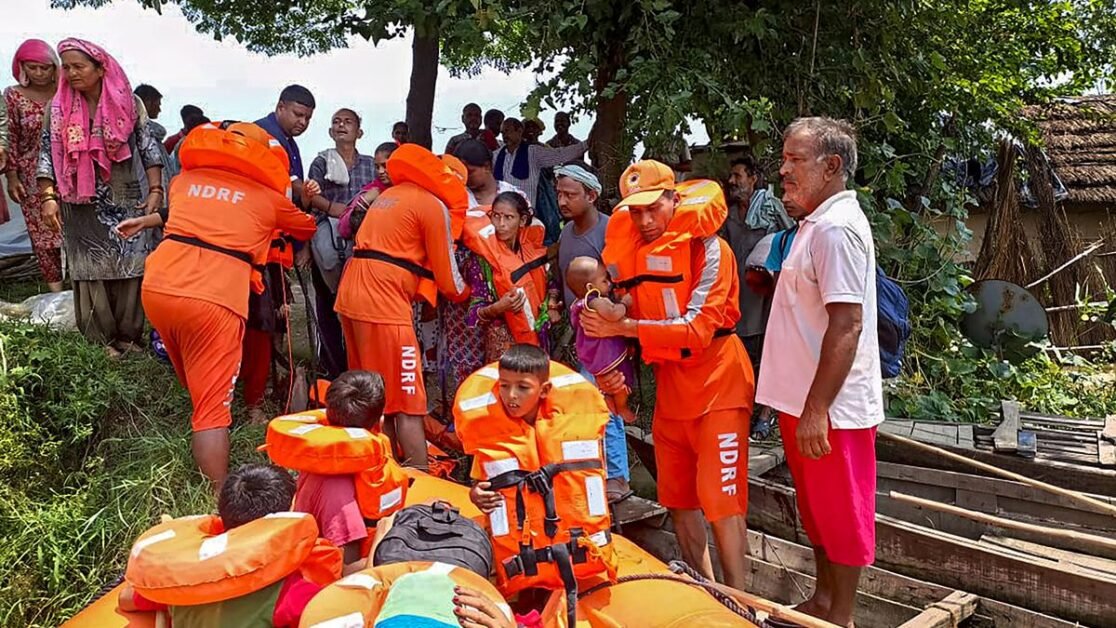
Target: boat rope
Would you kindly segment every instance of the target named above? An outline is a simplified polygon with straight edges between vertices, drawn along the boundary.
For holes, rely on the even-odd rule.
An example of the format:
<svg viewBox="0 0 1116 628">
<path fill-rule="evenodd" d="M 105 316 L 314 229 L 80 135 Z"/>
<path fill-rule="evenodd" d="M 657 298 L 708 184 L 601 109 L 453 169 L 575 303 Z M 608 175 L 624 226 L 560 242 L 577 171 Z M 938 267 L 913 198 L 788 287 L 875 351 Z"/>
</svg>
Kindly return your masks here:
<svg viewBox="0 0 1116 628">
<path fill-rule="evenodd" d="M 622 583 L 649 580 L 673 581 L 701 588 L 706 591 L 715 599 L 728 609 L 743 618 L 757 625 L 758 619 L 753 611 L 740 605 L 737 601 L 714 586 L 703 576 L 681 561 L 676 560 L 669 563 L 669 568 L 672 573 L 660 573 L 634 574 L 620 577 L 614 582 L 604 582 L 579 593 L 577 598 L 581 599 L 597 591 Z"/>
</svg>

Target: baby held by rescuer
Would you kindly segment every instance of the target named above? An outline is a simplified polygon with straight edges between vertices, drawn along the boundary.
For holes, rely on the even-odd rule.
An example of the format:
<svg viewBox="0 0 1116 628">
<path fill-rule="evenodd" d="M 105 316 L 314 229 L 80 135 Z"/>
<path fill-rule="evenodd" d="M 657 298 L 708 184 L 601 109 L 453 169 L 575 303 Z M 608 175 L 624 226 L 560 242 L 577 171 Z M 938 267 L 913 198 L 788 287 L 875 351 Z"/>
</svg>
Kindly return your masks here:
<svg viewBox="0 0 1116 628">
<path fill-rule="evenodd" d="M 617 302 L 610 298 L 612 286 L 604 265 L 595 258 L 584 256 L 572 259 L 565 278 L 566 284 L 578 299 L 570 307 L 570 324 L 575 330 L 575 349 L 580 363 L 596 378 L 602 378 L 615 371 L 619 371 L 625 376 L 625 382 L 634 382 L 634 369 L 626 341 L 620 337 L 595 338 L 588 335 L 580 323 L 580 316 L 583 311 L 595 312 L 607 321 L 617 322 L 625 318 L 631 305 L 631 296 L 627 295 Z M 611 412 L 622 417 L 626 423 L 635 423 L 636 415 L 628 406 L 630 388 L 626 385 L 615 393 L 605 394 L 605 399 Z"/>
</svg>

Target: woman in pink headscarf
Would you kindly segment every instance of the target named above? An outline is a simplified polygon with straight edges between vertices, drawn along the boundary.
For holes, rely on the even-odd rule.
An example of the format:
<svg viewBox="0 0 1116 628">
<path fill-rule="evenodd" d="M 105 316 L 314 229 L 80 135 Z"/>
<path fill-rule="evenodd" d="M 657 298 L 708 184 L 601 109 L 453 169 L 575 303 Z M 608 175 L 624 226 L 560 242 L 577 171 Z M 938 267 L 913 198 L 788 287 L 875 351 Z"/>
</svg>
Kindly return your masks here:
<svg viewBox="0 0 1116 628">
<path fill-rule="evenodd" d="M 104 343 L 111 356 L 140 349 L 144 320 L 140 292 L 146 256 L 155 246 L 154 235 L 147 231 L 132 239 L 121 238 L 112 227 L 123 221 L 157 211 L 165 194 L 161 184 L 152 185 L 144 197 L 133 160 L 139 160 L 149 181 L 161 182 L 163 162 L 158 144 L 149 131 L 143 107 L 133 94 L 129 81 L 115 59 L 97 45 L 78 39 L 65 39 L 58 45 L 62 73 L 42 133 L 37 178 L 43 223 L 60 232 L 74 289 L 77 326 L 88 339 Z"/>
<path fill-rule="evenodd" d="M 4 100 L 8 108 L 9 128 L 7 187 L 9 197 L 21 207 L 33 249 L 42 275 L 50 290 L 57 292 L 62 289 L 62 269 L 60 252 L 61 238 L 59 233 L 46 227 L 42 221 L 40 204 L 36 189 L 36 171 L 40 148 L 40 139 L 45 108 L 56 92 L 59 60 L 53 48 L 43 40 L 29 39 L 18 48 L 12 63 L 12 74 L 17 84 L 4 90 Z"/>
</svg>

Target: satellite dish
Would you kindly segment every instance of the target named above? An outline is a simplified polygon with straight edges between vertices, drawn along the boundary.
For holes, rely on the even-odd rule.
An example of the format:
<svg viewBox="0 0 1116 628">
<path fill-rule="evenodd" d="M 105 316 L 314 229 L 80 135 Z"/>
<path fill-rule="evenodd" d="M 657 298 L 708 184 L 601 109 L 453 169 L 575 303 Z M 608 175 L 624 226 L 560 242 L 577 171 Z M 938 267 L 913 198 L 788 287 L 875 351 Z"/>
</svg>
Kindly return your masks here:
<svg viewBox="0 0 1116 628">
<path fill-rule="evenodd" d="M 1041 349 L 1037 344 L 1048 336 L 1049 326 L 1045 308 L 1024 287 L 1002 280 L 991 279 L 975 282 L 968 290 L 976 302 L 976 310 L 962 317 L 960 324 L 961 332 L 976 346 L 994 350 L 1003 358 L 1013 362 L 1021 361 L 1037 353 Z"/>
</svg>

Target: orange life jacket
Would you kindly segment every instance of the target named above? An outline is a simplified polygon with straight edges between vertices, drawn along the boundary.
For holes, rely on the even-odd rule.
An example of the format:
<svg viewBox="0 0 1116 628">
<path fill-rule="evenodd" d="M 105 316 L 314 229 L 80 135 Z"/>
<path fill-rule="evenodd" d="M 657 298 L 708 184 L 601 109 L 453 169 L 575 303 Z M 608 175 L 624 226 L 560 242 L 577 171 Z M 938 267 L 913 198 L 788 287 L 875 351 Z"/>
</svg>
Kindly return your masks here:
<svg viewBox="0 0 1116 628">
<path fill-rule="evenodd" d="M 353 475 L 358 505 L 364 518 L 381 519 L 403 507 L 409 482 L 401 467 L 393 458 L 390 440 L 384 434 L 359 428 L 346 428 L 328 425 L 326 410 L 309 410 L 300 414 L 278 417 L 269 422 L 264 448 L 272 462 L 285 468 L 324 475 Z"/>
<path fill-rule="evenodd" d="M 411 183 L 434 195 L 444 206 L 450 219 L 450 243 L 460 238 L 469 201 L 465 181 L 461 174 L 463 164 L 451 156 L 439 158 L 428 150 L 416 144 L 403 144 L 396 149 L 386 163 L 386 168 L 393 186 Z M 419 275 L 417 295 L 432 306 L 437 305 L 438 289 L 432 277 L 432 269 L 420 267 L 413 269 L 406 265 L 386 259 Z M 362 251 L 358 249 L 353 257 L 368 257 L 384 253 L 375 251 Z"/>
<path fill-rule="evenodd" d="M 606 228 L 605 247 L 602 254 L 614 286 L 631 294 L 640 319 L 665 320 L 682 318 L 691 299 L 691 288 L 694 284 L 692 243 L 707 237 L 715 237 L 727 216 L 727 205 L 720 185 L 710 180 L 692 180 L 678 184 L 676 192 L 682 197 L 664 234 L 652 243 L 644 243 L 627 207 L 615 209 Z M 643 360 L 650 362 L 680 359 L 679 350 L 642 346 Z"/>
<path fill-rule="evenodd" d="M 284 195 L 289 199 L 292 195 L 288 156 L 280 143 L 259 126 L 251 123 L 234 123 L 224 128 L 216 123 L 208 123 L 195 129 L 184 139 L 178 153 L 183 171 L 198 168 L 212 168 L 244 176 Z M 267 263 L 279 263 L 286 269 L 293 268 L 293 249 L 288 242 L 283 241 L 282 232 L 275 231 L 268 253 Z M 252 291 L 260 295 L 264 290 L 261 269 L 254 266 L 251 278 Z"/>
<path fill-rule="evenodd" d="M 460 386 L 454 404 L 455 423 L 466 453 L 471 453 L 485 480 L 505 497 L 504 504 L 488 516 L 488 527 L 493 539 L 498 585 L 505 597 L 530 587 L 565 589 L 572 613 L 576 608 L 577 579 L 602 574 L 614 580 L 616 567 L 610 531 L 611 520 L 605 493 L 606 474 L 602 442 L 610 414 L 599 389 L 567 367 L 551 361 L 550 378 L 552 389 L 543 401 L 534 427 L 507 414 L 498 398 L 498 367 L 494 363 L 470 375 Z"/>
<path fill-rule="evenodd" d="M 300 627 L 307 628 L 334 626 L 373 626 L 378 618 L 393 584 L 411 574 L 427 572 L 447 575 L 456 585 L 471 589 L 493 602 L 511 619 L 511 611 L 501 595 L 486 578 L 466 569 L 442 563 L 420 562 L 406 562 L 370 568 L 350 575 L 320 591 L 305 608 L 301 616 Z"/>
<path fill-rule="evenodd" d="M 188 606 L 221 602 L 252 593 L 277 582 L 298 570 L 305 579 L 323 585 L 329 584 L 341 576 L 342 551 L 318 536 L 318 527 L 313 517 L 304 513 L 278 512 L 226 531 L 219 517 L 208 515 L 178 518 L 155 526 L 140 536 L 133 545 L 124 579 L 140 594 L 153 602 L 175 606 Z"/>
<path fill-rule="evenodd" d="M 257 125 L 246 123 L 237 123 L 224 130 L 212 123 L 197 127 L 187 135 L 179 149 L 179 157 L 183 171 L 198 168 L 212 168 L 239 174 L 290 197 L 291 181 L 287 155 L 278 142 Z"/>
<path fill-rule="evenodd" d="M 487 212 L 478 207 L 467 212 L 463 234 L 463 243 L 472 251 L 483 258 L 492 269 L 497 298 L 514 289 L 522 289 L 525 297 L 524 307 L 518 312 L 505 312 L 504 317 L 510 330 L 517 343 L 538 345 L 539 341 L 536 326 L 538 318 L 545 310 L 547 290 L 546 263 L 549 254 L 543 243 L 545 227 L 539 228 L 535 226 L 535 220 L 520 234 L 520 252 L 512 251 L 496 237 L 496 233 Z"/>
</svg>

